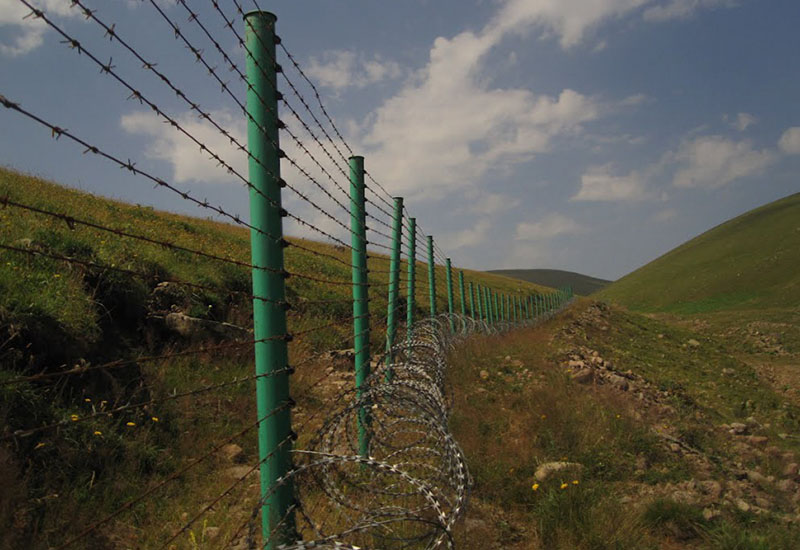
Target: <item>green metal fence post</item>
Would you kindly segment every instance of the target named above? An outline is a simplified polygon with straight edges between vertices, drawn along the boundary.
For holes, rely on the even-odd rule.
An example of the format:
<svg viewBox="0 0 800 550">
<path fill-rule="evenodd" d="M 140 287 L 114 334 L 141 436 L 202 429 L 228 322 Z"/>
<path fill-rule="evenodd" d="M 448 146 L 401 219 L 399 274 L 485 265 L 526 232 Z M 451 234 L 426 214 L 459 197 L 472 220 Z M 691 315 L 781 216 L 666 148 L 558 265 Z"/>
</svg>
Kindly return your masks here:
<svg viewBox="0 0 800 550">
<path fill-rule="evenodd" d="M 466 317 L 466 306 L 465 289 L 465 285 L 464 280 L 463 271 L 460 270 L 458 274 L 459 282 L 460 295 L 461 307 L 461 314 Z"/>
<path fill-rule="evenodd" d="M 476 284 L 477 299 L 476 302 L 478 317 L 480 320 L 484 320 L 483 305 L 483 289 L 480 284 Z"/>
<path fill-rule="evenodd" d="M 436 299 L 435 276 L 434 249 L 432 236 L 427 236 L 428 254 L 428 273 L 429 287 L 430 309 L 430 315 L 432 318 L 436 316 Z"/>
<path fill-rule="evenodd" d="M 492 325 L 494 320 L 492 313 L 491 302 L 491 290 L 487 287 L 483 287 L 483 298 L 484 312 L 486 319 L 487 324 Z"/>
<path fill-rule="evenodd" d="M 449 324 L 452 333 L 455 330 L 455 326 L 453 317 L 454 309 L 454 299 L 452 275 L 451 261 L 450 258 L 446 258 L 446 273 L 447 295 L 448 302 Z"/>
<path fill-rule="evenodd" d="M 409 218 L 408 237 L 408 256 L 407 279 L 408 283 L 407 296 L 407 339 L 411 338 L 412 334 L 416 305 L 415 301 L 416 283 L 416 218 Z"/>
<path fill-rule="evenodd" d="M 474 290 L 474 286 L 472 281 L 470 281 L 468 286 L 469 288 L 469 301 L 470 317 L 474 319 L 476 315 L 475 305 Z"/>
<path fill-rule="evenodd" d="M 530 297 L 529 295 L 524 298 L 524 317 L 526 320 L 530 320 Z"/>
<path fill-rule="evenodd" d="M 350 172 L 350 194 L 352 266 L 354 330 L 355 364 L 355 379 L 357 395 L 360 396 L 370 370 L 368 283 L 365 188 L 364 181 L 364 158 L 360 156 L 353 156 L 349 158 Z M 358 425 L 359 451 L 362 457 L 368 457 L 369 437 L 369 414 L 367 408 L 361 408 L 358 413 Z"/>
<path fill-rule="evenodd" d="M 498 293 L 492 291 L 493 297 L 493 315 L 495 322 L 503 320 L 500 316 L 500 311 L 498 299 Z"/>
<path fill-rule="evenodd" d="M 287 334 L 284 260 L 282 222 L 279 136 L 278 132 L 275 51 L 275 14 L 257 11 L 245 15 L 247 94 L 249 166 L 250 192 L 251 244 L 255 354 L 256 388 L 262 524 L 263 537 L 269 550 L 296 540 L 294 517 L 290 510 L 294 500 L 292 483 L 279 483 L 291 469 L 291 429 Z"/>
<path fill-rule="evenodd" d="M 395 196 L 392 231 L 392 248 L 390 258 L 390 266 L 387 309 L 386 362 L 387 366 L 393 362 L 393 358 L 389 352 L 394 345 L 397 329 L 397 312 L 399 300 L 400 264 L 402 233 L 403 205 L 403 198 Z M 387 370 L 386 375 L 387 380 L 391 379 L 391 370 Z"/>
</svg>

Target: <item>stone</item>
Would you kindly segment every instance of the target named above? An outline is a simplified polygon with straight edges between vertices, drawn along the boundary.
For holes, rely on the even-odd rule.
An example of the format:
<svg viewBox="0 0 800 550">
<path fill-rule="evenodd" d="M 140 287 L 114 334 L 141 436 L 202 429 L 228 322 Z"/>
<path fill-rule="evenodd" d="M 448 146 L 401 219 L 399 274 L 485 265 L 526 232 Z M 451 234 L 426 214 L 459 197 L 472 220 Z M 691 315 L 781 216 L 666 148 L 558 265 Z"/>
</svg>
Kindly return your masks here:
<svg viewBox="0 0 800 550">
<path fill-rule="evenodd" d="M 537 481 L 542 482 L 546 481 L 556 474 L 562 473 L 570 473 L 572 477 L 579 475 L 583 469 L 583 465 L 579 463 L 557 461 L 559 462 L 550 462 L 540 465 L 537 469 L 534 476 Z"/>
<path fill-rule="evenodd" d="M 584 368 L 572 374 L 571 379 L 576 382 L 580 384 L 591 384 L 594 380 L 594 373 L 592 369 Z"/>
<path fill-rule="evenodd" d="M 735 374 L 735 370 L 730 368 L 726 368 L 722 369 L 722 375 L 730 376 Z"/>
<path fill-rule="evenodd" d="M 719 516 L 720 512 L 716 510 L 709 508 L 704 508 L 702 512 L 703 517 L 706 521 L 710 521 Z"/>
<path fill-rule="evenodd" d="M 580 360 L 570 360 L 567 365 L 570 368 L 574 369 L 583 368 L 586 366 L 584 361 Z"/>
<path fill-rule="evenodd" d="M 730 424 L 730 433 L 738 435 L 742 435 L 748 433 L 748 429 L 747 425 L 742 423 L 735 422 Z"/>
<path fill-rule="evenodd" d="M 796 487 L 796 483 L 790 479 L 784 479 L 779 481 L 776 485 L 779 490 L 783 492 L 789 493 L 794 491 Z"/>
<path fill-rule="evenodd" d="M 488 380 L 490 376 L 488 371 L 486 370 L 481 370 L 479 374 L 480 378 L 483 380 Z"/>
<path fill-rule="evenodd" d="M 512 360 L 508 362 L 509 366 L 516 368 L 523 368 L 524 364 L 521 360 L 517 359 L 512 359 Z"/>
<path fill-rule="evenodd" d="M 750 506 L 747 502 L 742 499 L 736 499 L 734 502 L 735 506 L 742 512 L 746 512 L 750 511 L 751 507 Z"/>
<path fill-rule="evenodd" d="M 699 341 L 695 339 L 691 339 L 687 341 L 687 345 L 690 347 L 695 348 L 701 347 L 699 346 L 701 345 Z"/>
<path fill-rule="evenodd" d="M 793 477 L 797 476 L 800 470 L 800 466 L 796 463 L 788 463 L 784 468 L 782 474 L 785 477 Z"/>
<path fill-rule="evenodd" d="M 768 442 L 768 438 L 765 436 L 760 436 L 750 435 L 752 436 L 747 436 L 746 441 L 751 445 L 755 447 L 765 447 Z"/>
<path fill-rule="evenodd" d="M 757 471 L 752 470 L 746 472 L 747 478 L 754 483 L 765 484 L 767 483 L 767 479 L 764 475 Z"/>
<path fill-rule="evenodd" d="M 245 461 L 245 457 L 243 449 L 239 445 L 232 443 L 222 446 L 221 452 L 222 456 L 227 460 L 234 463 L 242 463 Z"/>
<path fill-rule="evenodd" d="M 767 499 L 763 497 L 757 497 L 753 500 L 755 500 L 755 505 L 764 510 L 769 510 L 771 507 L 771 502 Z"/>
<path fill-rule="evenodd" d="M 610 385 L 614 387 L 623 391 L 627 391 L 629 388 L 629 383 L 627 379 L 621 376 L 614 374 L 610 374 L 607 379 Z"/>
<path fill-rule="evenodd" d="M 164 318 L 164 323 L 167 328 L 186 338 L 196 340 L 201 340 L 211 338 L 221 340 L 234 339 L 242 339 L 247 338 L 249 334 L 248 330 L 229 323 L 218 322 L 189 316 L 180 312 L 170 312 Z"/>
<path fill-rule="evenodd" d="M 723 491 L 722 486 L 718 481 L 712 480 L 706 480 L 699 483 L 703 492 L 709 496 L 716 501 L 721 497 Z"/>
</svg>

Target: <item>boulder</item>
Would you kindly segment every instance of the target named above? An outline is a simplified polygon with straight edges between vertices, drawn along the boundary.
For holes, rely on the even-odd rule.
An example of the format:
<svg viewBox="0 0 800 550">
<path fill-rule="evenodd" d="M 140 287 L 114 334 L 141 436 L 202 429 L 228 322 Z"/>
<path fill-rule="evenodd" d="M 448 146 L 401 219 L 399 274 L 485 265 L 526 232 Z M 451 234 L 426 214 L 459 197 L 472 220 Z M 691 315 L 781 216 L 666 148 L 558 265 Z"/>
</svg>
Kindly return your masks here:
<svg viewBox="0 0 800 550">
<path fill-rule="evenodd" d="M 591 384 L 594 380 L 594 373 L 592 369 L 584 368 L 572 374 L 571 379 L 576 382 L 580 384 Z"/>
<path fill-rule="evenodd" d="M 607 378 L 608 383 L 614 387 L 623 391 L 627 391 L 630 387 L 629 383 L 627 379 L 621 376 L 614 374 L 610 374 Z"/>
<path fill-rule="evenodd" d="M 221 340 L 242 339 L 249 338 L 249 332 L 247 329 L 228 323 L 219 322 L 193 317 L 180 312 L 171 312 L 164 317 L 164 322 L 167 328 L 186 338 L 194 340 L 215 339 Z"/>
<path fill-rule="evenodd" d="M 488 380 L 490 376 L 488 371 L 486 370 L 481 370 L 479 374 L 480 378 L 483 380 Z"/>
<path fill-rule="evenodd" d="M 687 345 L 692 348 L 699 348 L 701 344 L 700 343 L 698 340 L 694 339 L 691 339 L 687 341 Z"/>
<path fill-rule="evenodd" d="M 239 445 L 232 443 L 222 446 L 221 452 L 222 456 L 227 460 L 233 463 L 242 463 L 245 461 L 245 457 L 243 449 Z"/>
<path fill-rule="evenodd" d="M 552 478 L 554 475 L 559 474 L 565 475 L 568 473 L 573 477 L 578 477 L 584 468 L 582 464 L 574 462 L 567 462 L 559 461 L 541 464 L 537 469 L 534 476 L 537 481 L 542 482 Z"/>
</svg>

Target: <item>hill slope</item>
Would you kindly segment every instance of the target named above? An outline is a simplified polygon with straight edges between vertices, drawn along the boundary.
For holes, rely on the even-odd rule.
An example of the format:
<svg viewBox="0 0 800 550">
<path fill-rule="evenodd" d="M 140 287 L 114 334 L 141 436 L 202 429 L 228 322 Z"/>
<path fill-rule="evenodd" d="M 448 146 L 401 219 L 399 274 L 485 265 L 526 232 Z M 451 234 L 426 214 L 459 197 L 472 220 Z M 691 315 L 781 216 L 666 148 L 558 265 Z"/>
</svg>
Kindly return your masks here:
<svg viewBox="0 0 800 550">
<path fill-rule="evenodd" d="M 611 284 L 611 281 L 606 280 L 568 271 L 549 269 L 507 269 L 505 270 L 490 270 L 487 272 L 499 274 L 529 282 L 555 288 L 566 286 L 571 286 L 576 294 L 583 295 L 589 295 L 602 289 Z"/>
<path fill-rule="evenodd" d="M 693 239 L 621 279 L 602 291 L 598 297 L 616 302 L 641 311 L 688 314 L 730 310 L 749 310 L 782 309 L 789 305 L 796 305 L 800 299 L 800 275 L 797 268 L 800 264 L 800 194 L 795 194 L 746 213 L 720 225 Z"/>
<path fill-rule="evenodd" d="M 172 548 L 205 548 L 206 519 L 220 538 L 234 540 L 250 520 L 259 484 L 242 483 L 242 466 L 209 451 L 234 438 L 246 457 L 257 457 L 252 343 L 247 331 L 252 325 L 249 232 L 244 228 L 113 201 L 0 168 L 0 241 L 0 465 L 0 525 L 9 526 L 0 537 L 0 548 L 46 549 L 75 535 L 86 526 L 115 510 L 122 512 L 69 547 L 78 549 L 159 548 L 176 532 L 182 537 Z M 352 347 L 350 250 L 317 242 L 289 237 L 285 268 L 294 274 L 287 280 L 288 328 L 295 336 L 289 345 L 296 426 L 299 447 L 306 444 L 332 409 L 342 386 L 352 386 L 352 365 L 340 359 L 334 372 L 328 350 Z M 388 258 L 369 252 L 372 350 L 381 350 L 385 344 Z M 466 271 L 465 279 L 506 292 L 542 292 L 542 287 L 496 275 Z M 427 265 L 417 265 L 417 314 L 427 315 Z M 436 266 L 438 311 L 447 311 L 444 267 Z M 185 534 L 182 525 L 220 495 L 228 495 Z M 137 505 L 125 508 L 148 487 L 166 486 Z M 200 330 L 187 334 L 168 320 L 175 316 Z M 67 216 L 58 218 L 13 206 L 10 201 Z M 96 226 L 110 227 L 129 236 L 100 230 Z M 69 215 L 96 225 L 83 226 Z M 233 336 L 216 331 L 237 329 Z M 158 244 L 163 240 L 184 250 Z M 70 373 L 73 366 L 87 370 Z"/>
</svg>

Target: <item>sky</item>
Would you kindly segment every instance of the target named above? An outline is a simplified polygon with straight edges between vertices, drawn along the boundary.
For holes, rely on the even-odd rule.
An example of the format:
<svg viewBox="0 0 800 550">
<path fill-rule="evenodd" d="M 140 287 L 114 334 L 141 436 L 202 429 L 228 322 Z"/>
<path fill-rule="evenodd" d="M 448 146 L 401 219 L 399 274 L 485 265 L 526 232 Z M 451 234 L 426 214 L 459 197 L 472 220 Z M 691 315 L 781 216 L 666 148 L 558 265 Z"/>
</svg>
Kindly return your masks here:
<svg viewBox="0 0 800 550">
<path fill-rule="evenodd" d="M 457 266 L 476 269 L 557 268 L 609 279 L 619 278 L 694 236 L 740 213 L 798 191 L 800 158 L 800 74 L 798 70 L 800 3 L 794 0 L 412 0 L 399 2 L 352 1 L 258 2 L 278 15 L 277 34 L 318 89 L 325 107 L 354 153 L 365 157 L 365 168 L 393 195 L 404 197 L 407 210 Z M 44 11 L 53 24 L 81 43 L 84 53 L 71 48 L 56 31 L 35 18 L 19 0 L 0 0 L 0 94 L 113 154 L 246 220 L 249 194 L 236 174 L 247 176 L 247 156 L 136 59 L 69 0 L 26 0 Z M 198 17 L 190 21 L 184 5 L 170 0 L 80 0 L 104 22 L 239 143 L 246 143 L 246 119 L 236 103 L 245 101 L 245 86 L 197 25 L 201 22 L 241 72 L 246 53 L 237 42 L 244 28 L 231 0 L 219 2 L 224 15 L 242 26 L 234 33 L 208 2 L 190 2 Z M 0 109 L 0 164 L 108 197 L 202 217 L 213 214 L 113 165 L 7 109 Z M 291 133 L 281 132 L 281 147 L 314 181 L 283 159 L 281 172 L 289 183 L 346 224 L 349 216 L 316 185 L 346 203 L 347 182 L 338 152 L 348 155 L 314 101 L 313 92 L 284 56 L 278 58 L 286 73 L 328 132 L 324 135 L 282 78 L 278 86 L 299 117 L 282 105 L 280 115 Z M 283 196 L 286 209 L 335 237 L 350 241 L 345 228 L 287 189 Z M 225 161 L 222 167 L 149 107 L 135 100 L 116 75 Z M 229 94 L 176 36 L 167 20 L 174 22 L 230 90 Z M 325 240 L 321 234 L 289 220 L 286 233 Z M 103 73 L 87 54 L 112 67 L 113 75 Z M 255 8 L 253 0 L 240 0 L 246 10 Z M 298 117 L 312 127 L 312 138 Z"/>
</svg>

